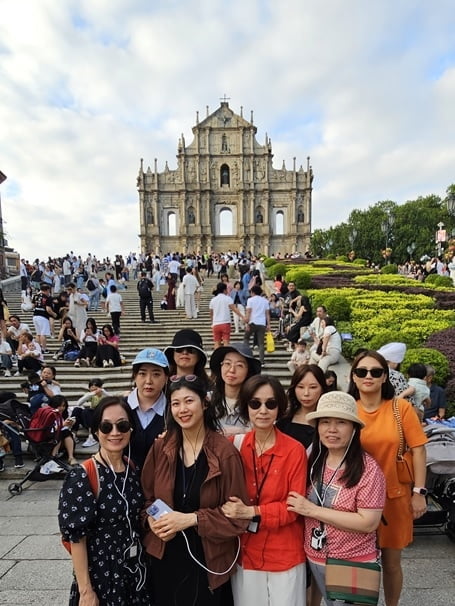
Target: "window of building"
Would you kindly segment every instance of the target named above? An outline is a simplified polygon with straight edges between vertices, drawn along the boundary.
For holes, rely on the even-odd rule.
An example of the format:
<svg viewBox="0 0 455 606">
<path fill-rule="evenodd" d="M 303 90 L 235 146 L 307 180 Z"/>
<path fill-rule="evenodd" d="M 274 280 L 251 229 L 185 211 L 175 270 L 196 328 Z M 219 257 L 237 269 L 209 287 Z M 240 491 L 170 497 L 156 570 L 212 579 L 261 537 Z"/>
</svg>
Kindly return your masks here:
<svg viewBox="0 0 455 606">
<path fill-rule="evenodd" d="M 171 236 L 176 236 L 177 234 L 176 221 L 176 215 L 173 211 L 168 214 L 168 235 Z"/>
<path fill-rule="evenodd" d="M 227 164 L 223 164 L 220 169 L 220 180 L 221 186 L 226 185 L 230 186 L 230 172 L 229 167 Z"/>
<path fill-rule="evenodd" d="M 275 216 L 275 234 L 278 235 L 284 235 L 284 214 L 282 211 L 278 211 Z"/>
<path fill-rule="evenodd" d="M 233 215 L 230 209 L 225 208 L 221 210 L 219 215 L 220 227 L 220 232 L 219 230 L 220 235 L 233 235 Z"/>
</svg>

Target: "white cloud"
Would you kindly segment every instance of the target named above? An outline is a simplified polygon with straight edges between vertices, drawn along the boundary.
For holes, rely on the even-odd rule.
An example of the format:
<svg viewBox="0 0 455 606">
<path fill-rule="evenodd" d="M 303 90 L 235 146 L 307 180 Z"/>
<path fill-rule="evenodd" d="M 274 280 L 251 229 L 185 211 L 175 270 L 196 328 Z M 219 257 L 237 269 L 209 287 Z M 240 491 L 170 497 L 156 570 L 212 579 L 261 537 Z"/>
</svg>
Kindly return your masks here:
<svg viewBox="0 0 455 606">
<path fill-rule="evenodd" d="M 60 2 L 53 0 L 3 0 L 0 30 L 0 130 L 1 167 L 9 179 L 1 186 L 3 211 L 8 242 L 27 258 L 65 253 L 71 249 L 105 256 L 138 248 L 138 206 L 135 186 L 140 156 L 152 169 L 155 156 L 161 171 L 166 160 L 172 169 L 181 131 L 190 144 L 197 111 L 203 120 L 206 104 L 214 112 L 224 92 L 231 98 L 230 106 L 248 118 L 252 109 L 260 143 L 267 133 L 272 138 L 275 166 L 292 167 L 292 157 L 305 167 L 308 154 L 315 172 L 313 230 L 346 220 L 352 208 L 364 208 L 384 198 L 400 202 L 431 193 L 442 195 L 452 181 L 455 156 L 453 108 L 455 104 L 455 51 L 453 6 L 450 0 L 438 0 L 436 5 L 410 0 L 381 2 L 289 0 L 274 3 L 264 0 L 205 1 L 92 0 Z"/>
</svg>

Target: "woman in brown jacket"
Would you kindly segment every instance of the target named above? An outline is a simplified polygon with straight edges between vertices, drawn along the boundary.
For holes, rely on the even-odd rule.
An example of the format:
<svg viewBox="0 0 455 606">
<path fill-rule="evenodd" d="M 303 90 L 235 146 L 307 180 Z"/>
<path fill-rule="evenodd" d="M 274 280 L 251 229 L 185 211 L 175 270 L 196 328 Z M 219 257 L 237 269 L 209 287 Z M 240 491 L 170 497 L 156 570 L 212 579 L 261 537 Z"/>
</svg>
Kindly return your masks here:
<svg viewBox="0 0 455 606">
<path fill-rule="evenodd" d="M 229 578 L 235 570 L 235 563 L 239 554 L 239 536 L 246 530 L 247 522 L 226 518 L 220 508 L 232 495 L 246 500 L 242 465 L 238 451 L 226 438 L 219 433 L 214 409 L 209 403 L 204 383 L 195 374 L 182 377 L 171 376 L 168 391 L 167 433 L 164 438 L 155 441 L 146 459 L 142 473 L 142 484 L 146 501 L 144 512 L 144 525 L 147 531 L 144 540 L 146 550 L 150 556 L 156 606 L 185 606 L 192 603 L 201 606 L 222 606 L 233 605 Z M 170 513 L 149 515 L 146 511 L 157 498 L 165 503 Z"/>
</svg>

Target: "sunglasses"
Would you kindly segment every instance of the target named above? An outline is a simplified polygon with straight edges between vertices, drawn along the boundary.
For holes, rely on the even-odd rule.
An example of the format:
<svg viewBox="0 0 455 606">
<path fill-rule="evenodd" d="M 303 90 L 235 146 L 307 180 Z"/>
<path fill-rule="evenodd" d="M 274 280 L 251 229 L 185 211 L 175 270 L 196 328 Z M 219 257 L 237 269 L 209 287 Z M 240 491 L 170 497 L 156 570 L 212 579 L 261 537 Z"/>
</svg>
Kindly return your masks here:
<svg viewBox="0 0 455 606">
<path fill-rule="evenodd" d="M 199 353 L 197 349 L 193 347 L 189 346 L 187 347 L 182 347 L 175 350 L 178 354 L 179 353 L 196 354 Z"/>
<path fill-rule="evenodd" d="M 248 405 L 251 409 L 256 410 L 260 409 L 263 404 L 265 404 L 266 408 L 269 410 L 273 410 L 277 408 L 278 407 L 278 403 L 275 399 L 270 399 L 265 402 L 264 403 L 259 400 L 255 399 L 252 399 L 248 404 Z"/>
<path fill-rule="evenodd" d="M 372 378 L 378 378 L 382 377 L 385 372 L 386 371 L 382 368 L 375 368 L 369 369 L 365 368 L 361 367 L 363 368 L 356 368 L 352 371 L 355 376 L 359 378 L 364 378 L 367 376 L 368 372 Z"/>
<path fill-rule="evenodd" d="M 190 374 L 190 375 L 183 376 L 173 375 L 169 378 L 170 382 L 175 383 L 182 381 L 192 382 L 196 381 L 198 377 L 194 374 Z"/>
<path fill-rule="evenodd" d="M 104 421 L 100 423 L 99 427 L 99 431 L 104 434 L 108 434 L 113 431 L 114 425 L 120 433 L 126 433 L 132 429 L 130 421 L 126 420 L 122 420 L 116 423 L 113 423 L 109 421 Z"/>
</svg>

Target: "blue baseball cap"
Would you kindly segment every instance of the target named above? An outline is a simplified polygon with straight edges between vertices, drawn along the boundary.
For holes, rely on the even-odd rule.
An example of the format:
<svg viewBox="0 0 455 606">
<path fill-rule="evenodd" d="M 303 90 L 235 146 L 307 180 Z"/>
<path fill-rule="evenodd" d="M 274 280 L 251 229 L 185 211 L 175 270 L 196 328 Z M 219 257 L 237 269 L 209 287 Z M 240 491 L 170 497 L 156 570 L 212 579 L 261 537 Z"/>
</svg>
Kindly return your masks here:
<svg viewBox="0 0 455 606">
<path fill-rule="evenodd" d="M 169 372 L 169 365 L 168 360 L 164 353 L 160 350 L 155 348 L 147 348 L 140 351 L 136 356 L 132 363 L 132 366 L 143 364 L 152 364 L 163 368 Z"/>
</svg>

